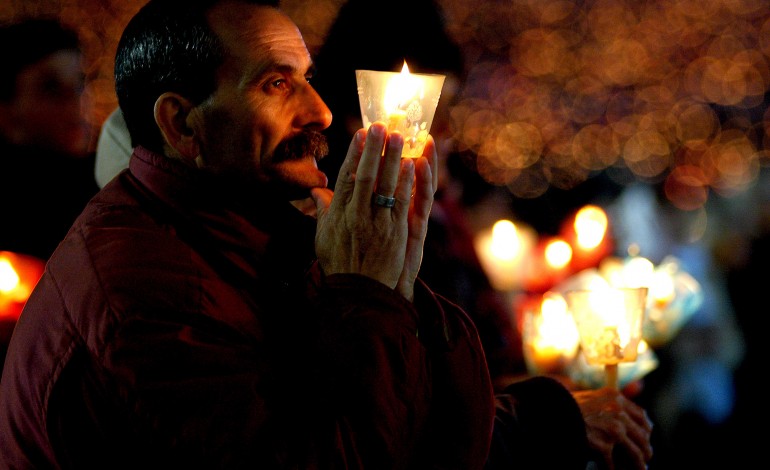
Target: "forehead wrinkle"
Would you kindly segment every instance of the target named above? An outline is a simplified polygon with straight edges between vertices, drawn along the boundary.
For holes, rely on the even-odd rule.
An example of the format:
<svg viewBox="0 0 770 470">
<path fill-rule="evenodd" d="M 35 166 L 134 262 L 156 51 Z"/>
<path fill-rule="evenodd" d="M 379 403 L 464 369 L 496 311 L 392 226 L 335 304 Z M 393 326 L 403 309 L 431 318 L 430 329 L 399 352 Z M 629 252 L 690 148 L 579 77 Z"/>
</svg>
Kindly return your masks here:
<svg viewBox="0 0 770 470">
<path fill-rule="evenodd" d="M 215 8 L 211 13 L 210 19 L 212 26 L 225 44 L 230 54 L 253 58 L 247 62 L 252 67 L 241 79 L 246 83 L 252 82 L 268 71 L 278 71 L 304 74 L 312 68 L 312 60 L 298 28 L 285 14 L 274 8 L 263 6 L 251 6 L 245 12 L 240 8 Z M 255 23 L 260 27 L 254 28 Z"/>
</svg>

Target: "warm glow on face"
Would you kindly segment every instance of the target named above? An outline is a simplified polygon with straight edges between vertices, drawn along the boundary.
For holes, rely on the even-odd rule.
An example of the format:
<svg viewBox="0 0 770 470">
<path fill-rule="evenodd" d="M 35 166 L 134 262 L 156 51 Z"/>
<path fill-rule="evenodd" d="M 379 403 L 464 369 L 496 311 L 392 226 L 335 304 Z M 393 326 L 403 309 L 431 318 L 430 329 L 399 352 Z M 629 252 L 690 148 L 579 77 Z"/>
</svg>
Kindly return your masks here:
<svg viewBox="0 0 770 470">
<path fill-rule="evenodd" d="M 557 239 L 558 240 L 553 240 L 547 244 L 544 253 L 547 264 L 554 269 L 559 269 L 563 268 L 569 264 L 572 258 L 572 249 L 570 245 L 563 240 Z"/>
<path fill-rule="evenodd" d="M 591 205 L 586 205 L 577 212 L 574 223 L 574 227 L 577 237 L 577 243 L 582 249 L 589 250 L 597 247 L 603 240 L 607 230 L 608 224 L 608 219 L 606 214 L 600 207 Z"/>
</svg>

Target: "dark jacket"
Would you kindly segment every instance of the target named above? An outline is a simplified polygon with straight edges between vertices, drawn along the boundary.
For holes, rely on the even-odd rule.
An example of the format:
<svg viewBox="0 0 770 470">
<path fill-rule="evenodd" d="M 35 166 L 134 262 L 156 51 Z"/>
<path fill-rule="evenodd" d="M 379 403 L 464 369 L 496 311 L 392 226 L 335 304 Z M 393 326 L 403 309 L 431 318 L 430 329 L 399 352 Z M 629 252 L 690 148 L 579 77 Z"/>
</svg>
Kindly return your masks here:
<svg viewBox="0 0 770 470">
<path fill-rule="evenodd" d="M 48 264 L 14 331 L 0 387 L 0 468 L 95 468 L 476 469 L 483 467 L 491 443 L 495 405 L 488 372 L 475 327 L 463 311 L 419 284 L 413 304 L 377 281 L 356 275 L 321 276 L 313 257 L 314 220 L 266 195 L 223 187 L 184 165 L 138 148 L 128 170 L 112 181 L 90 202 Z M 509 400 L 496 439 L 506 441 L 532 416 L 516 415 Z M 566 390 L 553 386 L 565 394 L 568 406 L 576 407 Z"/>
<path fill-rule="evenodd" d="M 94 177 L 95 155 L 91 154 L 78 158 L 44 149 L 13 145 L 0 138 L 0 199 L 3 205 L 0 227 L 0 250 L 16 252 L 47 260 L 92 196 L 99 190 Z"/>
</svg>

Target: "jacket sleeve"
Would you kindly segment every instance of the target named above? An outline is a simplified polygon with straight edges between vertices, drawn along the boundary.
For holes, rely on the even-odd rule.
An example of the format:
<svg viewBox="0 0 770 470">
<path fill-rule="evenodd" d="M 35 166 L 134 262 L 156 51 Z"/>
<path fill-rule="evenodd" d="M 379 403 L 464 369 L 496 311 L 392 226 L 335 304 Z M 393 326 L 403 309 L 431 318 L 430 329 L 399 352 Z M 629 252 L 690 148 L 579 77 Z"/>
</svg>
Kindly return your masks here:
<svg viewBox="0 0 770 470">
<path fill-rule="evenodd" d="M 460 309 L 434 294 L 423 284 L 417 285 L 414 305 L 378 282 L 357 275 L 334 275 L 327 279 L 320 311 L 328 314 L 322 333 L 320 355 L 326 364 L 333 364 L 322 388 L 329 394 L 328 401 L 336 416 L 338 444 L 347 461 L 355 461 L 363 468 L 474 469 L 481 469 L 488 450 L 494 412 L 490 380 L 478 336 L 472 323 Z"/>
<path fill-rule="evenodd" d="M 589 457 L 589 450 L 585 426 L 579 407 L 567 389 L 555 379 L 544 377 L 534 377 L 511 384 L 495 397 L 496 411 L 492 444 L 485 470 L 522 469 L 566 469 L 585 470 Z"/>
</svg>

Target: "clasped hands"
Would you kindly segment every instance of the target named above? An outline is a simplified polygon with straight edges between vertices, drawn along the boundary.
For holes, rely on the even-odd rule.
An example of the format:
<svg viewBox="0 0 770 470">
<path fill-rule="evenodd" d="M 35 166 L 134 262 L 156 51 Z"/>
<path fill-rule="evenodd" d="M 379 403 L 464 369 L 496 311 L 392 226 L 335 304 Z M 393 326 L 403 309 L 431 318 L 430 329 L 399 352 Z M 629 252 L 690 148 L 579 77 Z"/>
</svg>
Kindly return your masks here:
<svg viewBox="0 0 770 470">
<path fill-rule="evenodd" d="M 420 267 L 429 218 L 437 183 L 437 154 L 432 137 L 428 138 L 422 157 L 417 159 L 401 158 L 404 141 L 403 135 L 397 132 L 389 134 L 384 123 L 375 121 L 368 129 L 360 129 L 353 138 L 342 166 L 333 192 L 327 188 L 315 188 L 310 192 L 317 208 L 316 253 L 320 266 L 325 275 L 344 273 L 360 274 L 376 280 L 394 289 L 409 300 L 413 300 L 415 280 Z M 390 197 L 396 198 L 394 204 L 388 208 Z"/>
</svg>

